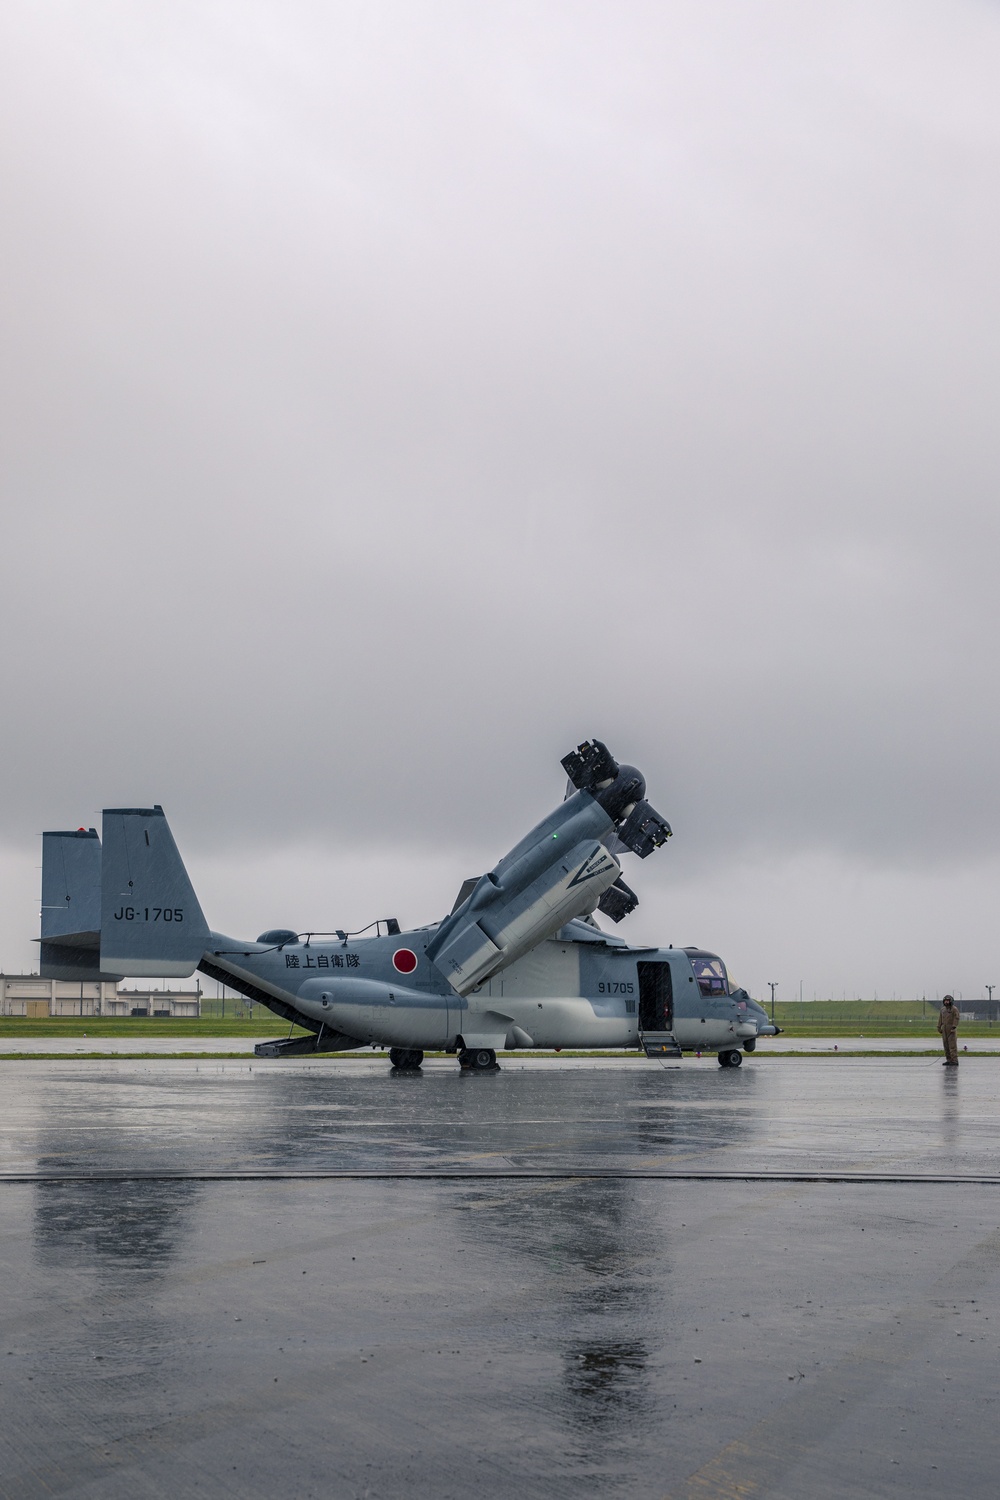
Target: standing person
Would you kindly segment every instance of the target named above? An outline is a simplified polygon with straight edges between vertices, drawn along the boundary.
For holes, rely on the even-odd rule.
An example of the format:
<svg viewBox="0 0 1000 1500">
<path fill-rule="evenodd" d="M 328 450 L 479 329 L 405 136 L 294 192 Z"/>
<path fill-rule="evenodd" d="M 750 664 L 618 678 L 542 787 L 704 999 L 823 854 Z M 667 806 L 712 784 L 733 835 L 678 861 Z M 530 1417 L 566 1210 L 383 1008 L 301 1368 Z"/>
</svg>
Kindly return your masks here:
<svg viewBox="0 0 1000 1500">
<path fill-rule="evenodd" d="M 938 1016 L 937 1029 L 941 1035 L 945 1054 L 944 1066 L 958 1066 L 957 1045 L 957 1033 L 960 1017 L 952 995 L 948 994 L 943 997 L 942 1006 Z"/>
</svg>

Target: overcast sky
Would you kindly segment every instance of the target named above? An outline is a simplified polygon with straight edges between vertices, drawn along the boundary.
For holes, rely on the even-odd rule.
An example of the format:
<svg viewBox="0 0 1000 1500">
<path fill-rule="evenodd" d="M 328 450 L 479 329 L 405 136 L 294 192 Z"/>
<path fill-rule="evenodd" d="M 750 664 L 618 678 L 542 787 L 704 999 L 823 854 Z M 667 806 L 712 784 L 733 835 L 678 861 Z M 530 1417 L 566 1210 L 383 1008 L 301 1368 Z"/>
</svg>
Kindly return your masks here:
<svg viewBox="0 0 1000 1500">
<path fill-rule="evenodd" d="M 559 757 L 592 734 L 646 773 L 650 798 L 675 827 L 669 848 L 624 870 L 643 902 L 622 936 L 715 948 L 758 994 L 774 979 L 781 995 L 978 993 L 1000 977 L 997 637 L 1000 325 L 1000 7 L 992 0 L 563 0 L 60 0 L 7 0 L 0 10 L 3 511 L 0 963 L 14 971 L 35 962 L 41 830 L 97 823 L 102 806 L 163 803 L 212 925 L 247 936 L 269 925 L 358 927 L 378 914 L 429 922 L 563 795 Z"/>
</svg>

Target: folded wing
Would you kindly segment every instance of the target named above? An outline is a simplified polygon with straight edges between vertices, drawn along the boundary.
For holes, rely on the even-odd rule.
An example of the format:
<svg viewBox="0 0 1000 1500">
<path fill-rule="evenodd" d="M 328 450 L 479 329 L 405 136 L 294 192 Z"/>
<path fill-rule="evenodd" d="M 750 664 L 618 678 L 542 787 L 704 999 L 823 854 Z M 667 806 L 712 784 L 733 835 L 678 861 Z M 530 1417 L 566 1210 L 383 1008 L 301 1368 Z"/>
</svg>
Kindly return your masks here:
<svg viewBox="0 0 1000 1500">
<path fill-rule="evenodd" d="M 567 921 L 590 914 L 600 905 L 617 922 L 638 903 L 624 881 L 613 847 L 630 850 L 644 858 L 670 836 L 669 825 L 644 801 L 645 781 L 634 767 L 619 765 L 600 741 L 586 742 L 561 762 L 576 790 L 479 880 L 439 928 L 426 953 L 457 993 L 464 995 L 557 932 Z"/>
</svg>

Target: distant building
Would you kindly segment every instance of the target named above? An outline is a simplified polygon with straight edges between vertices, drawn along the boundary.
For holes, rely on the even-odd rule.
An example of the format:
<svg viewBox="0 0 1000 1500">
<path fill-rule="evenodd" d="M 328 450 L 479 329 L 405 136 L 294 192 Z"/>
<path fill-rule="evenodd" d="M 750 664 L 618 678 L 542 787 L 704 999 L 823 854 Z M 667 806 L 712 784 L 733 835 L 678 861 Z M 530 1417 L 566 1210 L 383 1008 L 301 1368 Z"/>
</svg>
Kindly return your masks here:
<svg viewBox="0 0 1000 1500">
<path fill-rule="evenodd" d="M 127 1016 L 198 1017 L 201 1013 L 201 990 L 186 991 L 122 990 L 113 982 L 52 980 L 33 975 L 0 975 L 0 1015 L 33 1018 L 84 1016 Z"/>
<path fill-rule="evenodd" d="M 123 1015 L 168 1017 L 198 1017 L 201 1013 L 201 991 L 180 991 L 126 990 L 120 989 L 106 1005 L 102 1013 L 106 1015 Z"/>
<path fill-rule="evenodd" d="M 1000 999 L 995 1000 L 983 998 L 977 999 L 964 999 L 957 1003 L 961 1018 L 970 1020 L 994 1022 L 1000 1020 Z M 929 1002 L 936 1010 L 941 1010 L 941 1003 L 937 1001 Z"/>
</svg>

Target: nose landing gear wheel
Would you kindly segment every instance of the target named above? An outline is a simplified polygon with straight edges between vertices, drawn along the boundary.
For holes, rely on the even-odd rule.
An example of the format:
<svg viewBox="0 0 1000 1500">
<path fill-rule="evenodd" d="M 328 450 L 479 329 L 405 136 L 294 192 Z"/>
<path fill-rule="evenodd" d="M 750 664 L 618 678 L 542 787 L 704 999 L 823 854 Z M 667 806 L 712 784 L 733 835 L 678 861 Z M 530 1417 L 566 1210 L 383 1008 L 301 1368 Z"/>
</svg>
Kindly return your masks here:
<svg viewBox="0 0 1000 1500">
<path fill-rule="evenodd" d="M 742 1055 L 740 1051 L 735 1050 L 724 1051 L 719 1053 L 718 1058 L 720 1066 L 725 1067 L 738 1067 L 742 1065 Z"/>
<path fill-rule="evenodd" d="M 424 1056 L 423 1050 L 407 1049 L 394 1047 L 389 1049 L 389 1059 L 394 1069 L 401 1071 L 408 1071 L 417 1069 L 421 1066 Z"/>
<path fill-rule="evenodd" d="M 461 1068 L 465 1071 L 478 1072 L 499 1071 L 494 1049 L 478 1048 L 465 1048 L 460 1051 L 459 1060 Z"/>
</svg>

